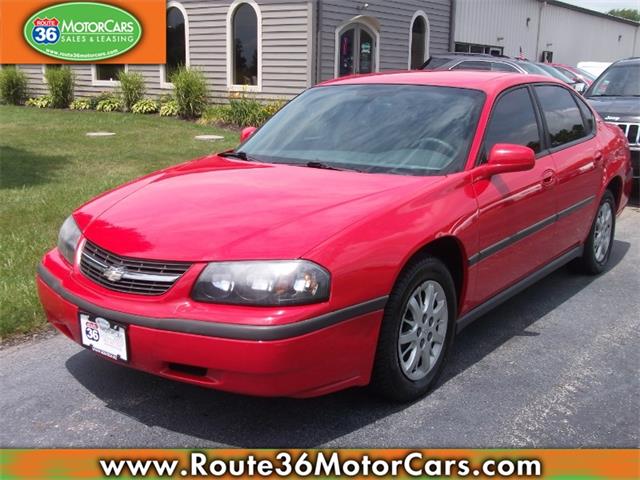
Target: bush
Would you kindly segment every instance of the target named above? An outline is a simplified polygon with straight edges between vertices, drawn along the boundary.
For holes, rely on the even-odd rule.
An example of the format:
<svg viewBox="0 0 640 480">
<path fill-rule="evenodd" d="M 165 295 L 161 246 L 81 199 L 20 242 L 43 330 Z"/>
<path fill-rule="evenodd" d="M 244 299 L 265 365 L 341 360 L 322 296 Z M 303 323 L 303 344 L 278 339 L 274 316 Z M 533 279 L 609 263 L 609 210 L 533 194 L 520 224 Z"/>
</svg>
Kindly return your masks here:
<svg viewBox="0 0 640 480">
<path fill-rule="evenodd" d="M 96 110 L 102 112 L 111 112 L 122 111 L 123 107 L 122 101 L 118 98 L 113 96 L 99 101 L 96 107 Z"/>
<path fill-rule="evenodd" d="M 86 99 L 76 99 L 70 104 L 69 108 L 72 110 L 90 110 L 91 108 L 91 101 Z"/>
<path fill-rule="evenodd" d="M 122 71 L 118 74 L 118 79 L 120 83 L 120 94 L 122 101 L 123 107 L 125 111 L 131 111 L 134 105 L 142 100 L 143 100 L 146 90 L 144 78 L 140 73 L 130 73 Z"/>
<path fill-rule="evenodd" d="M 159 112 L 161 116 L 167 117 L 172 116 L 178 116 L 178 105 L 176 99 L 169 99 L 161 105 Z"/>
<path fill-rule="evenodd" d="M 15 67 L 4 67 L 0 72 L 0 99 L 2 103 L 14 105 L 21 105 L 27 97 L 27 79 L 26 75 Z"/>
<path fill-rule="evenodd" d="M 178 115 L 184 118 L 191 119 L 197 118 L 201 116 L 207 105 L 207 89 L 205 77 L 202 72 L 198 70 L 181 67 L 172 75 L 171 80 L 175 88 L 175 97 L 178 109 Z"/>
<path fill-rule="evenodd" d="M 52 98 L 48 95 L 39 97 L 31 98 L 26 101 L 26 106 L 40 108 L 50 108 L 52 105 Z"/>
<path fill-rule="evenodd" d="M 143 99 L 134 104 L 131 110 L 135 114 L 153 114 L 158 112 L 158 103 L 151 99 Z"/>
<path fill-rule="evenodd" d="M 228 105 L 220 105 L 208 108 L 203 116 L 202 123 L 219 123 L 239 127 L 253 126 L 260 127 L 282 108 L 285 102 L 279 101 L 275 101 L 264 104 L 252 98 L 244 96 L 230 99 Z"/>
<path fill-rule="evenodd" d="M 108 92 L 104 92 L 96 96 L 92 97 L 89 98 L 90 107 L 92 110 L 96 110 L 99 103 L 104 100 L 109 100 L 115 97 L 114 96 L 113 94 Z"/>
<path fill-rule="evenodd" d="M 73 100 L 74 84 L 74 75 L 70 68 L 66 67 L 59 68 L 47 68 L 45 72 L 45 78 L 49 91 L 49 95 L 51 98 L 53 108 L 67 108 Z"/>
</svg>

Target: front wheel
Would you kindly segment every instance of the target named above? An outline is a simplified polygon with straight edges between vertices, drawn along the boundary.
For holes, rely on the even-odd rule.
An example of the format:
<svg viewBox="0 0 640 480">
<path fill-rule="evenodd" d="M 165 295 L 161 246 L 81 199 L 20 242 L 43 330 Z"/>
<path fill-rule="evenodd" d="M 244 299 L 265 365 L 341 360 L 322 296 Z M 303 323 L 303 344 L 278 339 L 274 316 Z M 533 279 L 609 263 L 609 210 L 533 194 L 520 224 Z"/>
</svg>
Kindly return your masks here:
<svg viewBox="0 0 640 480">
<path fill-rule="evenodd" d="M 372 381 L 372 386 L 377 392 L 390 399 L 397 401 L 411 401 L 425 395 L 437 380 L 443 368 L 455 334 L 456 302 L 455 288 L 451 275 L 445 265 L 439 259 L 428 257 L 414 263 L 404 271 L 396 283 L 387 303 L 381 328 Z"/>
<path fill-rule="evenodd" d="M 616 212 L 615 201 L 612 193 L 607 190 L 603 196 L 594 221 L 585 245 L 583 255 L 579 260 L 579 264 L 583 272 L 592 275 L 596 275 L 602 273 L 605 269 L 609 261 L 614 241 L 615 231 Z"/>
</svg>

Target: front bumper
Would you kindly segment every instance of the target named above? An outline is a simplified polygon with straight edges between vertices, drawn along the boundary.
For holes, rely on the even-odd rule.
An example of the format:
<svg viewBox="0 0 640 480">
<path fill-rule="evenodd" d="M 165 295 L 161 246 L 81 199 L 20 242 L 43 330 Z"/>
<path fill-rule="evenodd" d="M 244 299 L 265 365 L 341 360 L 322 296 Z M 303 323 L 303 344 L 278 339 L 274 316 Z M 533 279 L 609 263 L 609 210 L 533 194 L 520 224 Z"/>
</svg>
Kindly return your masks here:
<svg viewBox="0 0 640 480">
<path fill-rule="evenodd" d="M 126 324 L 129 349 L 129 363 L 123 365 L 175 380 L 236 393 L 260 396 L 314 397 L 349 387 L 367 385 L 370 379 L 385 298 L 298 322 L 276 325 L 250 325 L 231 324 L 201 320 L 149 317 L 113 309 L 106 294 L 100 302 L 84 293 L 82 285 L 75 286 L 72 271 L 65 272 L 56 250 L 46 256 L 38 270 L 37 289 L 49 322 L 75 342 L 82 343 L 77 313 L 81 311 Z M 213 319 L 219 317 L 215 306 L 211 306 Z"/>
</svg>

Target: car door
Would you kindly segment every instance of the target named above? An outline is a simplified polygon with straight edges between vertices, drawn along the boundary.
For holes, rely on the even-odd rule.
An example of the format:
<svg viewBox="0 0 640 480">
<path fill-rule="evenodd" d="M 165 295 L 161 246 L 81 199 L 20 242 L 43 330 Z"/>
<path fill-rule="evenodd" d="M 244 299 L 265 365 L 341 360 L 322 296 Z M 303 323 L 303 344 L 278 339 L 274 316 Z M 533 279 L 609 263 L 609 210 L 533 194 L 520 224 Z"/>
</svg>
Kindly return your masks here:
<svg viewBox="0 0 640 480">
<path fill-rule="evenodd" d="M 557 245 L 560 250 L 564 251 L 581 243 L 586 239 L 591 226 L 596 205 L 596 196 L 599 192 L 603 175 L 603 157 L 600 145 L 595 134 L 595 119 L 591 111 L 577 95 L 567 88 L 559 85 L 536 85 L 534 89 L 548 134 L 548 143 L 556 166 L 558 214 L 557 225 Z"/>
<path fill-rule="evenodd" d="M 495 144 L 504 143 L 523 145 L 532 148 L 536 154 L 536 163 L 533 170 L 496 175 L 488 179 L 476 180 L 474 187 L 479 209 L 479 252 L 471 258 L 471 264 L 477 264 L 477 281 L 475 289 L 474 300 L 479 303 L 498 293 L 542 266 L 554 256 L 555 248 L 554 222 L 556 213 L 555 163 L 553 157 L 543 149 L 543 130 L 540 117 L 536 109 L 531 89 L 527 86 L 519 86 L 502 93 L 495 103 L 485 131 L 482 151 L 477 164 L 486 162 L 488 153 Z"/>
</svg>

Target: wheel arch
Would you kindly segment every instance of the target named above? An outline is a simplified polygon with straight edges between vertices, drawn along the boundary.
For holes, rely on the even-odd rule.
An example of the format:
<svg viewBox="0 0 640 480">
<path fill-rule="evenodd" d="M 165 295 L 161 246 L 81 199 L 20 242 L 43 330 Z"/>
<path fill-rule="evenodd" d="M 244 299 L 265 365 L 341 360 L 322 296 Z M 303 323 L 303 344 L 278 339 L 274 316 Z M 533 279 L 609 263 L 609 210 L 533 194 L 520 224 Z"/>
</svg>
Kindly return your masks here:
<svg viewBox="0 0 640 480">
<path fill-rule="evenodd" d="M 616 205 L 616 210 L 618 211 L 621 205 L 623 192 L 623 181 L 621 177 L 616 175 L 609 182 L 606 186 L 605 191 L 608 190 L 613 194 Z"/>
<path fill-rule="evenodd" d="M 453 279 L 457 297 L 458 311 L 460 310 L 467 287 L 467 275 L 468 265 L 466 251 L 462 243 L 457 237 L 450 235 L 445 235 L 427 242 L 421 246 L 405 261 L 396 277 L 396 281 L 408 267 L 417 261 L 429 256 L 437 258 L 443 262 L 450 272 Z"/>
</svg>

